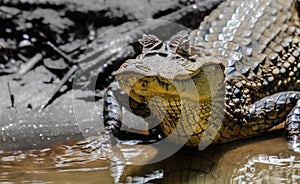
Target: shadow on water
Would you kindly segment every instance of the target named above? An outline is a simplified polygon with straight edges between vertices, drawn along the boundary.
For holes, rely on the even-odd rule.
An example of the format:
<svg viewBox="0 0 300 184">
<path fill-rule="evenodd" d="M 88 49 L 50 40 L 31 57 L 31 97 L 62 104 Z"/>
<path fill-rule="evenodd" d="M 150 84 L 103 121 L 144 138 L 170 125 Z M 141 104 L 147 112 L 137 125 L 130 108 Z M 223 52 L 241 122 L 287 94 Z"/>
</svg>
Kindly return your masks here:
<svg viewBox="0 0 300 184">
<path fill-rule="evenodd" d="M 112 163 L 105 153 L 101 152 L 96 152 L 88 153 L 81 151 L 80 146 L 64 146 L 48 149 L 8 153 L 1 153 L 0 168 L 0 182 L 23 183 L 111 183 L 118 181 L 122 183 L 144 183 L 148 182 L 153 183 L 245 183 L 254 181 L 260 183 L 295 183 L 300 182 L 300 154 L 288 150 L 287 141 L 280 131 L 271 132 L 266 135 L 209 147 L 203 151 L 199 151 L 196 149 L 185 148 L 168 158 L 156 163 L 137 166 L 132 164 L 137 160 L 142 160 L 146 163 L 158 155 L 160 151 L 153 149 L 143 150 L 141 146 L 128 142 L 115 145 L 122 155 L 124 162 L 116 164 Z"/>
</svg>

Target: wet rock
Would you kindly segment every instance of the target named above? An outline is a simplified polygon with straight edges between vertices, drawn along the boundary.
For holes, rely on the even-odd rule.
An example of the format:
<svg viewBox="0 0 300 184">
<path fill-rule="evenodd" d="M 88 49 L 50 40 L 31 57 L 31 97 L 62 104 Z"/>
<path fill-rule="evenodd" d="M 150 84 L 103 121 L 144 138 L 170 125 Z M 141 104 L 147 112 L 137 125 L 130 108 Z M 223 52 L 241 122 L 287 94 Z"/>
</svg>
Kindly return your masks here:
<svg viewBox="0 0 300 184">
<path fill-rule="evenodd" d="M 101 106 L 101 102 L 86 101 L 87 97 L 94 97 L 92 92 L 83 92 L 82 90 L 70 91 L 56 99 L 53 103 L 43 110 L 40 109 L 48 98 L 49 93 L 55 88 L 55 84 L 47 83 L 54 75 L 49 72 L 43 67 L 38 68 L 26 74 L 21 81 L 14 81 L 11 75 L 5 76 L 0 78 L 0 84 L 2 89 L 0 95 L 1 102 L 0 107 L 0 150 L 7 150 L 34 149 L 49 147 L 60 144 L 65 144 L 80 140 L 87 136 L 97 135 L 101 130 L 100 114 L 101 112 L 97 107 Z M 12 107 L 7 82 L 10 84 L 11 92 L 14 97 L 14 107 Z"/>
<path fill-rule="evenodd" d="M 43 62 L 46 67 L 50 69 L 60 70 L 64 70 L 64 69 L 68 68 L 68 66 L 65 61 L 61 58 L 57 60 L 52 60 L 54 59 L 46 58 L 48 59 L 44 59 Z"/>
</svg>

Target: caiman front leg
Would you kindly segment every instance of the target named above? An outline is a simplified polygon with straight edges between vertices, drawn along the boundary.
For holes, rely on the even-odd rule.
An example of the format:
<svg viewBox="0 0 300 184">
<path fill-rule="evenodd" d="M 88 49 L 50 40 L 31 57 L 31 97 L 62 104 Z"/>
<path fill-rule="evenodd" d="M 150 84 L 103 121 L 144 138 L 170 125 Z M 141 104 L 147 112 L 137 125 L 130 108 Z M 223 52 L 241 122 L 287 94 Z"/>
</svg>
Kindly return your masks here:
<svg viewBox="0 0 300 184">
<path fill-rule="evenodd" d="M 245 116 L 244 121 L 249 127 L 258 126 L 258 131 L 263 131 L 273 126 L 281 123 L 285 121 L 285 128 L 286 130 L 290 148 L 296 152 L 300 152 L 300 96 L 300 92 L 296 91 L 288 91 L 284 92 L 280 92 L 266 97 L 258 101 L 246 108 Z"/>
<path fill-rule="evenodd" d="M 152 116 L 151 111 L 147 103 L 141 103 L 137 102 L 130 97 L 120 87 L 118 82 L 112 82 L 108 88 L 105 97 L 104 109 L 103 116 L 104 116 L 105 134 L 110 134 L 117 138 L 121 140 L 135 140 L 143 143 L 147 143 L 160 140 L 162 137 L 158 129 L 155 125 L 156 119 Z M 151 122 L 155 122 L 152 125 Z"/>
<path fill-rule="evenodd" d="M 104 130 L 101 136 L 92 138 L 92 140 L 88 140 L 88 144 L 84 147 L 90 151 L 97 150 L 111 146 L 116 143 L 120 140 L 136 140 L 136 142 L 145 144 L 158 141 L 162 138 L 162 136 L 158 128 L 148 127 L 145 125 L 149 123 L 145 121 L 144 118 L 149 118 L 151 113 L 147 105 L 143 103 L 139 103 L 135 101 L 131 98 L 122 90 L 117 82 L 112 82 L 109 86 L 104 97 L 103 120 L 104 118 Z"/>
<path fill-rule="evenodd" d="M 116 135 L 117 137 L 119 133 L 121 128 L 121 121 L 122 111 L 121 107 L 117 101 L 115 97 L 115 96 L 112 83 L 108 88 L 104 96 L 103 116 L 104 124 L 104 129 L 101 135 L 95 137 L 91 137 L 85 140 L 84 143 L 85 144 L 84 149 L 89 151 L 90 152 L 96 150 L 106 149 L 110 147 L 117 142 Z"/>
</svg>

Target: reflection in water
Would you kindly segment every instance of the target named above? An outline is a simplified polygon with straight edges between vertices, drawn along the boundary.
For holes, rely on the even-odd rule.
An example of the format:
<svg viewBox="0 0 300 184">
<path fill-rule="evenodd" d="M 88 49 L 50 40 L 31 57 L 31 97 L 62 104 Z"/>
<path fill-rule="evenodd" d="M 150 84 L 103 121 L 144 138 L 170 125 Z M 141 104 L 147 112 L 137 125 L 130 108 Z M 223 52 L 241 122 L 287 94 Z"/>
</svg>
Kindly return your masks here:
<svg viewBox="0 0 300 184">
<path fill-rule="evenodd" d="M 236 176 L 232 180 L 236 183 L 247 182 L 255 180 L 256 182 L 263 183 L 299 183 L 300 179 L 300 163 L 299 165 L 300 159 L 293 155 L 278 154 L 280 155 L 268 155 L 262 154 L 248 160 L 248 161 L 243 167 L 236 170 Z"/>
<path fill-rule="evenodd" d="M 212 146 L 203 151 L 185 148 L 181 150 L 174 155 L 160 162 L 152 164 L 146 164 L 159 155 L 159 150 L 151 149 L 143 150 L 143 147 L 129 142 L 124 142 L 119 144 L 114 147 L 111 154 L 105 154 L 101 152 L 97 152 L 87 153 L 80 150 L 81 146 L 62 146 L 54 148 L 33 151 L 6 153 L 1 153 L 0 162 L 0 182 L 25 183 L 105 183 L 112 183 L 116 182 L 129 183 L 140 183 L 144 182 L 157 183 L 246 183 L 254 181 L 258 183 L 295 183 L 300 182 L 300 155 L 288 150 L 287 141 L 279 132 L 273 132 L 268 135 L 246 139 L 225 144 Z M 133 166 L 137 160 L 145 162 L 145 165 Z"/>
</svg>

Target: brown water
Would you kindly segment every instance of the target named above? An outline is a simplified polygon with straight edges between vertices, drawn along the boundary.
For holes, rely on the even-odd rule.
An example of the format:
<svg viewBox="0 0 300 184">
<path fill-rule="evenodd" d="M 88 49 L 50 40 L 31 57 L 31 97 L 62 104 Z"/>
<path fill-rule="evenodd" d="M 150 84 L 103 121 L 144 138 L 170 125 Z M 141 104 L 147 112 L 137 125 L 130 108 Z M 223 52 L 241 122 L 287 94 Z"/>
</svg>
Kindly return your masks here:
<svg viewBox="0 0 300 184">
<path fill-rule="evenodd" d="M 9 153 L 1 153 L 0 168 L 0 183 L 91 183 L 112 183 L 116 182 L 125 183 L 140 183 L 144 182 L 157 183 L 268 183 L 300 183 L 300 154 L 288 150 L 286 139 L 278 132 L 267 135 L 210 147 L 203 151 L 198 151 L 195 149 L 183 149 L 172 156 L 162 161 L 153 164 L 137 166 L 131 164 L 137 160 L 147 162 L 155 157 L 159 154 L 159 150 L 151 149 L 143 150 L 141 146 L 130 143 L 121 143 L 114 147 L 113 157 L 109 156 L 102 152 L 96 152 L 88 153 L 81 151 L 80 146 L 62 146 L 54 148 L 40 150 Z"/>
</svg>

